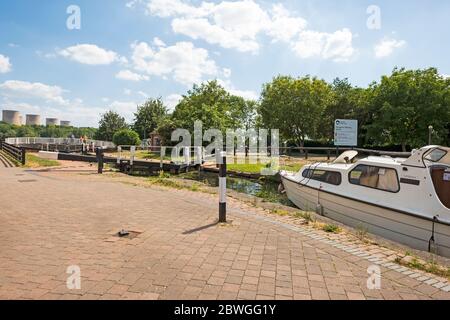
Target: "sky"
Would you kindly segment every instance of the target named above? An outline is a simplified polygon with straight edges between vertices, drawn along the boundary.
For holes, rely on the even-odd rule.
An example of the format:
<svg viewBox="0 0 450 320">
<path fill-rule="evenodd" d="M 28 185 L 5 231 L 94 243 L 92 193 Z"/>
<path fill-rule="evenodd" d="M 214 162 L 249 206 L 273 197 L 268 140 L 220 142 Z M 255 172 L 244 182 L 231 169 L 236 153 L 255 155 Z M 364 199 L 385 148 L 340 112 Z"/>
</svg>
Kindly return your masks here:
<svg viewBox="0 0 450 320">
<path fill-rule="evenodd" d="M 255 0 L 218 1 L 176 0 L 6 0 L 0 2 L 0 109 L 18 110 L 23 114 L 40 114 L 42 118 L 53 117 L 70 121 L 77 126 L 97 126 L 100 115 L 108 110 L 115 110 L 131 122 L 137 105 L 149 98 L 161 97 L 172 110 L 179 100 L 195 84 L 216 78 L 229 92 L 250 99 L 258 99 L 263 85 L 279 74 L 297 77 L 311 75 L 330 81 L 337 77 L 348 78 L 352 84 L 364 87 L 390 73 L 394 67 L 419 68 L 436 67 L 442 75 L 450 75 L 450 20 L 450 0 L 398 0 L 394 1 L 374 0 L 281 0 L 277 1 Z"/>
</svg>

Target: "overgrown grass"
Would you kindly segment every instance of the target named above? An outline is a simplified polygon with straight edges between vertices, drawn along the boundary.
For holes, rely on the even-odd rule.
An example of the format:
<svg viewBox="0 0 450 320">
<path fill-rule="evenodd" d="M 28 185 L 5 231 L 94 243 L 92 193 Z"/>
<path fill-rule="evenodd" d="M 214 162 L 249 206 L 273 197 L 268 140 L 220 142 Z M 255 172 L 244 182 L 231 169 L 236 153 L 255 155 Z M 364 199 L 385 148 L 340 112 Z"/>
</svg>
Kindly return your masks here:
<svg viewBox="0 0 450 320">
<path fill-rule="evenodd" d="M 270 211 L 273 214 L 280 216 L 287 216 L 291 214 L 289 211 L 281 209 L 274 209 Z"/>
<path fill-rule="evenodd" d="M 280 166 L 280 170 L 282 170 L 294 172 L 298 172 L 304 165 L 303 163 L 289 163 L 291 164 L 282 165 Z"/>
<path fill-rule="evenodd" d="M 450 267 L 444 267 L 439 265 L 434 261 L 430 261 L 426 262 L 422 260 L 417 259 L 416 257 L 412 257 L 412 261 L 406 263 L 399 257 L 395 259 L 395 262 L 401 265 L 403 265 L 412 269 L 415 269 L 419 270 L 449 279 L 450 279 Z"/>
<path fill-rule="evenodd" d="M 273 193 L 268 190 L 259 190 L 255 195 L 255 196 L 263 199 L 263 201 L 267 202 L 271 202 L 275 203 L 278 201 L 279 197 L 278 195 Z"/>
<path fill-rule="evenodd" d="M 295 213 L 294 212 L 294 217 L 303 219 L 307 221 L 308 223 L 313 222 L 315 222 L 315 220 L 312 215 L 311 213 L 307 212 L 300 211 Z"/>
<path fill-rule="evenodd" d="M 333 224 L 324 224 L 326 225 L 322 226 L 322 230 L 329 233 L 340 233 L 341 231 L 340 227 L 337 226 Z"/>
<path fill-rule="evenodd" d="M 37 156 L 33 154 L 27 153 L 26 156 L 26 163 L 24 167 L 29 168 L 48 167 L 52 167 L 59 166 L 62 164 L 61 163 L 55 160 L 44 159 Z"/>
<path fill-rule="evenodd" d="M 186 185 L 170 179 L 171 177 L 169 173 L 165 173 L 164 171 L 160 171 L 158 176 L 153 177 L 149 177 L 148 180 L 151 184 L 157 185 L 170 188 L 179 189 L 186 189 L 195 192 L 201 191 L 201 187 L 199 183 L 195 183 L 191 185 Z"/>
<path fill-rule="evenodd" d="M 227 170 L 232 171 L 238 172 L 253 173 L 258 174 L 260 173 L 262 169 L 266 168 L 266 164 L 259 163 L 255 164 L 251 164 L 245 163 L 247 164 L 227 164 Z"/>
<path fill-rule="evenodd" d="M 155 152 L 139 150 L 135 152 L 135 157 L 136 159 L 147 160 L 160 160 L 160 154 L 159 152 Z M 124 158 L 130 158 L 131 152 L 129 151 L 122 151 L 121 153 L 121 157 Z M 164 156 L 163 159 L 168 161 L 172 159 L 171 158 L 170 153 Z M 116 157 L 118 156 L 118 152 L 112 152 L 107 154 L 110 156 Z"/>
<path fill-rule="evenodd" d="M 367 239 L 366 240 L 368 233 L 368 228 L 360 224 L 356 227 L 356 237 L 360 240 L 362 241 L 366 241 Z"/>
</svg>

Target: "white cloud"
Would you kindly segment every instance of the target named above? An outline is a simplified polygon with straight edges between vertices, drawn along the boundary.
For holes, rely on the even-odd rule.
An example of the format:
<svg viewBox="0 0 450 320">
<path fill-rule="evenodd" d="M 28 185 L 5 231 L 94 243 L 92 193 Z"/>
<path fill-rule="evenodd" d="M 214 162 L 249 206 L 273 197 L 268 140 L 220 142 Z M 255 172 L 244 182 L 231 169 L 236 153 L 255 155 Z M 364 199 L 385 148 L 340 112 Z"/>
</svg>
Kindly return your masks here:
<svg viewBox="0 0 450 320">
<path fill-rule="evenodd" d="M 39 50 L 36 50 L 35 53 L 37 56 L 41 58 L 52 59 L 57 57 L 57 54 L 53 53 L 45 53 Z"/>
<path fill-rule="evenodd" d="M 259 44 L 255 39 L 239 36 L 232 31 L 224 29 L 216 25 L 211 24 L 207 19 L 201 18 L 189 19 L 191 18 L 178 18 L 173 20 L 172 27 L 174 32 L 186 35 L 194 39 L 202 39 L 212 44 L 218 44 L 225 48 L 233 48 L 243 52 L 250 52 L 257 53 L 259 49 Z"/>
<path fill-rule="evenodd" d="M 12 66 L 10 62 L 9 57 L 3 56 L 5 55 L 0 54 L 0 74 L 5 73 L 11 72 Z"/>
<path fill-rule="evenodd" d="M 220 45 L 221 47 L 255 54 L 259 53 L 260 45 L 259 36 L 264 35 L 270 38 L 273 42 L 280 42 L 289 43 L 294 51 L 301 57 L 315 57 L 337 61 L 348 61 L 355 53 L 352 43 L 353 35 L 349 29 L 344 29 L 331 32 L 319 32 L 307 29 L 307 21 L 288 9 L 282 3 L 276 3 L 269 9 L 264 9 L 254 0 L 223 1 L 216 3 L 202 1 L 198 6 L 189 1 L 177 0 L 147 0 L 147 14 L 172 19 L 171 25 L 174 32 L 188 36 L 195 40 L 200 39 L 212 44 Z"/>
<path fill-rule="evenodd" d="M 160 17 L 183 16 L 196 17 L 203 16 L 207 15 L 214 6 L 215 5 L 211 3 L 203 2 L 200 7 L 195 7 L 185 3 L 185 2 L 178 0 L 149 0 L 147 6 L 147 14 L 155 15 Z"/>
<path fill-rule="evenodd" d="M 138 4 L 142 3 L 142 0 L 132 0 L 126 3 L 126 7 L 131 8 L 133 8 Z"/>
<path fill-rule="evenodd" d="M 118 79 L 130 81 L 134 81 L 136 82 L 144 80 L 149 80 L 149 77 L 145 75 L 141 75 L 133 72 L 129 70 L 121 70 L 121 71 L 117 73 L 115 77 Z"/>
<path fill-rule="evenodd" d="M 352 44 L 353 35 L 349 29 L 344 28 L 333 33 L 328 33 L 313 31 L 303 31 L 300 33 L 299 40 L 292 45 L 293 50 L 299 57 L 304 59 L 307 58 L 318 57 L 324 59 L 330 59 L 334 61 L 347 61 L 354 55 L 355 51 Z"/>
<path fill-rule="evenodd" d="M 64 91 L 61 87 L 57 86 L 52 86 L 37 82 L 33 83 L 27 82 L 26 81 L 8 80 L 1 84 L 0 85 L 0 92 L 7 97 L 31 98 L 32 99 L 42 99 L 49 102 L 53 102 L 61 105 L 65 105 L 69 102 L 62 97 Z"/>
<path fill-rule="evenodd" d="M 251 0 L 245 0 L 232 2 L 224 1 L 218 4 L 204 3 L 199 7 L 194 7 L 178 1 L 178 9 L 174 11 L 170 15 L 167 11 L 165 15 L 157 14 L 160 16 L 173 16 L 177 17 L 172 21 L 172 28 L 175 33 L 183 34 L 195 39 L 202 39 L 212 44 L 218 44 L 225 48 L 233 48 L 239 51 L 257 53 L 259 49 L 259 45 L 256 39 L 257 34 L 268 28 L 271 22 L 269 15 L 258 4 Z M 156 1 L 152 0 L 149 6 Z M 159 0 L 155 2 L 162 2 Z"/>
<path fill-rule="evenodd" d="M 150 96 L 148 94 L 142 91 L 138 91 L 137 93 L 145 99 L 146 99 Z"/>
<path fill-rule="evenodd" d="M 177 104 L 181 101 L 183 97 L 181 95 L 177 94 L 171 94 L 164 99 L 164 103 L 168 108 L 170 112 L 174 111 L 175 108 Z"/>
<path fill-rule="evenodd" d="M 161 38 L 155 37 L 153 40 L 153 44 L 158 47 L 164 47 L 166 46 L 165 42 L 160 39 Z"/>
<path fill-rule="evenodd" d="M 131 90 L 126 88 L 125 90 L 124 88 L 124 94 L 127 95 L 131 95 L 132 91 Z"/>
<path fill-rule="evenodd" d="M 217 79 L 218 83 L 225 88 L 225 90 L 229 92 L 230 94 L 241 97 L 245 99 L 252 100 L 258 100 L 259 97 L 257 93 L 253 91 L 249 90 L 240 90 L 236 88 L 235 87 L 231 82 L 230 80 L 225 80 Z"/>
<path fill-rule="evenodd" d="M 209 58 L 208 50 L 197 48 L 190 42 L 180 42 L 168 47 L 161 47 L 154 49 L 145 42 L 140 42 L 132 45 L 133 52 L 132 56 L 132 60 L 135 70 L 149 74 L 164 77 L 168 75 L 172 75 L 173 79 L 178 82 L 187 86 L 191 86 L 192 84 L 201 82 L 204 76 L 215 76 L 219 72 L 215 62 Z"/>
<path fill-rule="evenodd" d="M 383 38 L 379 43 L 375 45 L 374 50 L 376 59 L 377 58 L 382 58 L 390 56 L 394 51 L 396 49 L 398 49 L 405 46 L 406 45 L 406 41 L 402 40 L 398 40 L 389 38 Z"/>
<path fill-rule="evenodd" d="M 106 50 L 95 45 L 91 44 L 80 44 L 78 45 L 69 47 L 65 49 L 58 51 L 58 54 L 69 59 L 83 64 L 92 65 L 108 65 L 112 63 L 117 61 L 121 62 L 126 63 L 126 59 L 123 58 L 113 51 Z"/>
<path fill-rule="evenodd" d="M 178 0 L 148 0 L 147 13 L 164 18 L 173 17 L 172 28 L 175 33 L 183 34 L 195 39 L 201 39 L 213 44 L 217 44 L 225 48 L 232 48 L 242 52 L 250 52 L 255 53 L 259 52 L 258 34 L 265 33 L 276 41 L 280 40 L 288 41 L 306 26 L 306 21 L 299 17 L 293 17 L 285 7 L 280 4 L 274 5 L 271 11 L 262 9 L 259 4 L 252 0 L 224 1 L 216 4 L 203 1 L 198 7 L 187 2 Z"/>
<path fill-rule="evenodd" d="M 134 101 L 113 101 L 108 105 L 109 109 L 117 112 L 123 116 L 124 116 L 127 121 L 132 121 L 134 116 L 134 112 L 136 112 L 138 103 Z"/>
<path fill-rule="evenodd" d="M 272 22 L 268 28 L 267 32 L 273 39 L 273 41 L 289 41 L 305 29 L 307 25 L 307 21 L 300 17 L 293 17 L 289 11 L 281 4 L 274 4 L 272 10 L 273 14 L 272 18 Z"/>
<path fill-rule="evenodd" d="M 15 43 L 8 43 L 8 46 L 12 48 L 16 48 L 20 46 L 19 45 Z"/>
</svg>

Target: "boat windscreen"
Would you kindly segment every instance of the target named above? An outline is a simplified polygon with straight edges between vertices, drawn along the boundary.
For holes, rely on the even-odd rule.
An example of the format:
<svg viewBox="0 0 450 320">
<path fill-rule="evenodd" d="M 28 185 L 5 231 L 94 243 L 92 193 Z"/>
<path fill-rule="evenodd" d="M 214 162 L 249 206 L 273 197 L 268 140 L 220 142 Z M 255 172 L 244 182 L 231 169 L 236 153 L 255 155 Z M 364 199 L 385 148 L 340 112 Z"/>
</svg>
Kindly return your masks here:
<svg viewBox="0 0 450 320">
<path fill-rule="evenodd" d="M 429 151 L 424 157 L 424 159 L 429 160 L 427 161 L 437 162 L 450 165 L 450 156 L 449 152 L 445 150 L 440 148 L 436 148 Z"/>
</svg>

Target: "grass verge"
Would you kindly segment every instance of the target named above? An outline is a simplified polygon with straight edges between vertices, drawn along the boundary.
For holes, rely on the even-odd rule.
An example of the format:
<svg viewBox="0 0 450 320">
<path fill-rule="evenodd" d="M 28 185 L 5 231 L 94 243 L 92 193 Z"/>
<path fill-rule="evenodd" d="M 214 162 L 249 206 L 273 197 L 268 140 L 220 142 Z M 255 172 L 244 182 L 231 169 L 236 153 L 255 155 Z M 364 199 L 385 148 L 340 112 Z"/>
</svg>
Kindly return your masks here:
<svg viewBox="0 0 450 320">
<path fill-rule="evenodd" d="M 418 258 L 410 255 L 407 253 L 406 257 L 402 258 L 399 257 L 395 259 L 395 262 L 400 265 L 405 266 L 409 268 L 419 270 L 449 279 L 450 281 L 450 267 L 446 267 L 438 265 L 435 261 L 425 261 Z"/>
<path fill-rule="evenodd" d="M 50 167 L 59 166 L 61 165 L 61 163 L 55 160 L 44 159 L 37 156 L 33 154 L 27 153 L 26 156 L 26 163 L 24 167 L 27 168 Z"/>
</svg>

